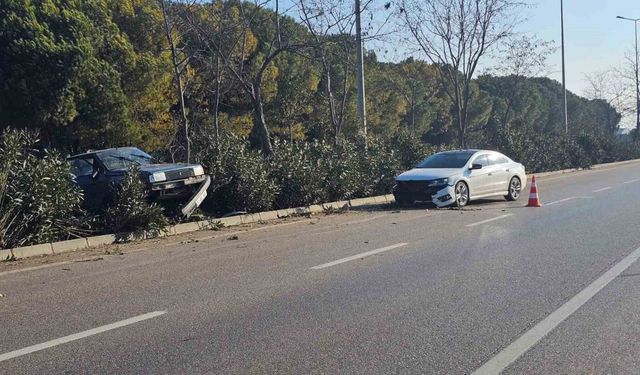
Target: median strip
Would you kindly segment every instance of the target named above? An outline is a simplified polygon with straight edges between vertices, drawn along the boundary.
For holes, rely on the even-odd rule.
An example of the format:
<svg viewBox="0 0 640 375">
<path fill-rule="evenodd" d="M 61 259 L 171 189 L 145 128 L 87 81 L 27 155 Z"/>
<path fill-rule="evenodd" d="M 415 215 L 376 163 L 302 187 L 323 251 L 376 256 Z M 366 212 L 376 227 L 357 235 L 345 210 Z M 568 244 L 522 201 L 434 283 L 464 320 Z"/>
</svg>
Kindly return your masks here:
<svg viewBox="0 0 640 375">
<path fill-rule="evenodd" d="M 378 249 L 358 254 L 327 263 L 312 267 L 309 269 L 317 270 L 326 268 L 347 262 L 359 259 L 384 252 L 407 245 L 407 243 L 397 243 L 399 244 L 392 245 Z"/>
<path fill-rule="evenodd" d="M 166 311 L 157 311 L 141 315 L 117 322 L 74 334 L 49 341 L 17 350 L 2 354 L 0 354 L 0 362 L 15 358 L 46 349 L 95 335 L 129 325 L 146 320 L 157 317 L 166 313 Z"/>
<path fill-rule="evenodd" d="M 466 225 L 468 227 L 473 227 L 491 222 L 513 216 L 513 214 L 506 214 L 500 216 L 485 220 L 470 224 Z"/>
</svg>

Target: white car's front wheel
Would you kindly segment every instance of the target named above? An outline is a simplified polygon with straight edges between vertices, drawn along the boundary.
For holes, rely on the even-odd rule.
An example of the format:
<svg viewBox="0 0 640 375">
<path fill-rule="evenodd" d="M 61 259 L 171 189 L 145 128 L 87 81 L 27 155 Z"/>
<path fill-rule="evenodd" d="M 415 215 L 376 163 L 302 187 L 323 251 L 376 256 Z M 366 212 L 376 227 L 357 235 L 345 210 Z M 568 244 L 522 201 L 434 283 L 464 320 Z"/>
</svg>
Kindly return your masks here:
<svg viewBox="0 0 640 375">
<path fill-rule="evenodd" d="M 469 200 L 469 191 L 468 187 L 466 183 L 462 181 L 459 181 L 455 186 L 455 203 L 454 203 L 456 207 L 465 207 Z"/>
<path fill-rule="evenodd" d="M 520 197 L 521 189 L 521 182 L 519 178 L 514 176 L 510 179 L 508 193 L 505 197 L 508 201 L 516 201 Z"/>
</svg>

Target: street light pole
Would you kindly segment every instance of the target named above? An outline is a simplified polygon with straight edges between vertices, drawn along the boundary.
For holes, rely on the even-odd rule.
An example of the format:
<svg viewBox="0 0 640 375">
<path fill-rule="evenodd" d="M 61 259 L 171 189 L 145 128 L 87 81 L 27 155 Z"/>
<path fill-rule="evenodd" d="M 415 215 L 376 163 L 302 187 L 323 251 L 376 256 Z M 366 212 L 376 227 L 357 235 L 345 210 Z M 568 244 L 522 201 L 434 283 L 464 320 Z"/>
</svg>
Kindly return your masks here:
<svg viewBox="0 0 640 375">
<path fill-rule="evenodd" d="M 360 21 L 361 11 L 360 0 L 355 0 L 356 45 L 356 71 L 358 106 L 357 106 L 363 133 L 365 146 L 367 142 L 367 132 L 366 109 L 365 94 L 364 71 L 364 65 L 363 46 L 361 34 L 361 19 Z"/>
<path fill-rule="evenodd" d="M 561 16 L 561 43 L 562 65 L 562 77 L 563 95 L 564 113 L 564 117 L 565 133 L 569 134 L 568 133 L 568 124 L 567 101 L 566 85 L 565 60 L 564 37 L 563 7 L 563 0 L 560 0 Z"/>
<path fill-rule="evenodd" d="M 636 85 L 635 89 L 636 95 L 636 138 L 639 139 L 640 133 L 640 82 L 639 67 L 638 34 L 638 21 L 640 21 L 640 17 L 635 19 L 619 16 L 617 18 L 625 20 L 633 21 L 635 30 L 635 71 L 634 69 Z"/>
</svg>

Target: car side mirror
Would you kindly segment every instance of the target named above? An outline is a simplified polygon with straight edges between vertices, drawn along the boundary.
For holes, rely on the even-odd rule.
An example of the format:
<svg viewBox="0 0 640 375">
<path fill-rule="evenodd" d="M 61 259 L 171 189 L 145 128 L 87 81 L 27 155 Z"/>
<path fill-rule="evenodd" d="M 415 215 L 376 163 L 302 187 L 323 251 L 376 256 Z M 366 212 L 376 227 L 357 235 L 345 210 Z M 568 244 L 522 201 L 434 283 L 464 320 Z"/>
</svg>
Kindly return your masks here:
<svg viewBox="0 0 640 375">
<path fill-rule="evenodd" d="M 470 168 L 469 169 L 471 170 L 475 170 L 482 169 L 482 164 L 472 164 Z"/>
</svg>

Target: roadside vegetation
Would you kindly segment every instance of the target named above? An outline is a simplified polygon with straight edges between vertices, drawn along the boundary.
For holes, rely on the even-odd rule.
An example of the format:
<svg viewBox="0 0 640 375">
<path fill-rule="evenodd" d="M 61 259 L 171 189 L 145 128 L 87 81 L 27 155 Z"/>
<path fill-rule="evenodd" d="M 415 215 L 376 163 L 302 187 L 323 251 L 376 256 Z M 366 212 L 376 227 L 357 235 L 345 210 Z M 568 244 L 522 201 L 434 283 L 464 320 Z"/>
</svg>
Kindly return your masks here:
<svg viewBox="0 0 640 375">
<path fill-rule="evenodd" d="M 454 9 L 434 9 L 403 15 L 430 2 L 401 0 L 402 8 L 365 6 L 363 17 L 403 26 L 399 32 L 421 45 L 423 51 L 391 63 L 381 48 L 364 52 L 367 118 L 366 136 L 358 117 L 351 2 L 295 0 L 285 14 L 275 12 L 271 3 L 226 1 L 190 2 L 162 0 L 52 1 L 45 7 L 26 0 L 13 0 L 0 7 L 0 109 L 0 247 L 7 248 L 98 233 L 145 231 L 161 232 L 170 223 L 161 207 L 146 202 L 140 182 L 132 177 L 114 191 L 114 203 L 104 212 L 88 213 L 81 210 L 82 198 L 63 156 L 92 149 L 135 145 L 165 160 L 202 163 L 213 182 L 201 210 L 212 217 L 235 211 L 251 212 L 389 193 L 395 174 L 436 151 L 464 147 L 495 149 L 524 164 L 529 173 L 571 168 L 640 157 L 640 149 L 634 135 L 618 135 L 621 111 L 617 103 L 606 98 L 588 99 L 568 92 L 569 132 L 564 131 L 561 84 L 544 76 L 546 58 L 553 50 L 553 43 L 510 34 L 511 25 L 501 23 L 518 14 L 520 2 L 480 0 L 482 7 L 497 6 L 495 18 L 488 21 L 493 38 L 487 47 L 501 63 L 479 74 L 454 63 L 457 56 L 475 56 L 470 66 L 485 58 L 468 50 L 451 50 L 441 62 L 427 46 L 443 36 L 423 34 L 419 29 L 439 20 L 426 16 Z M 394 43 L 377 34 L 374 23 L 368 25 L 366 42 L 389 47 Z M 456 10 L 474 18 L 474 10 L 457 6 Z M 438 5 L 455 5 L 456 0 L 438 1 Z"/>
</svg>

